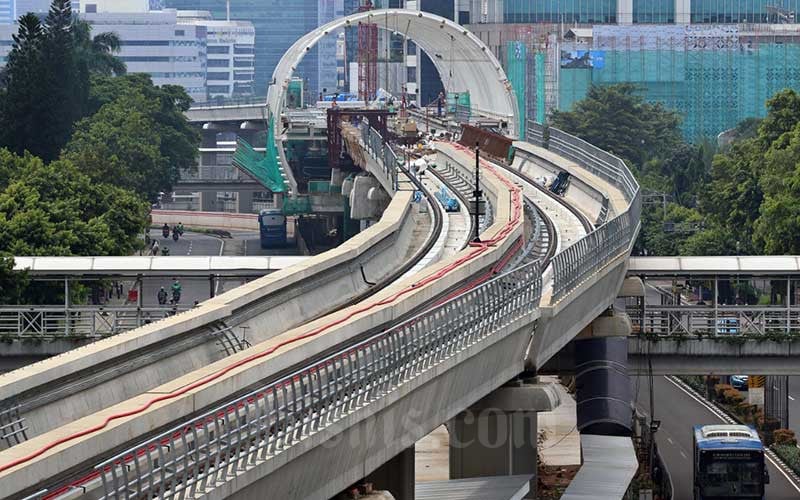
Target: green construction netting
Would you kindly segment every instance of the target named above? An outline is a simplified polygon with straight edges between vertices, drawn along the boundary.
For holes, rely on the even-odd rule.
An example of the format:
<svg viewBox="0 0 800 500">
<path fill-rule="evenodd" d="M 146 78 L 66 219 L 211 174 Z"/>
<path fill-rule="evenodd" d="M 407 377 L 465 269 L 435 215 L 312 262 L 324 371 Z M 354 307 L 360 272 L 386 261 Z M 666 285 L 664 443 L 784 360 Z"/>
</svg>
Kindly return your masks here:
<svg viewBox="0 0 800 500">
<path fill-rule="evenodd" d="M 518 125 L 520 131 L 525 130 L 526 108 L 526 102 L 527 56 L 527 48 L 522 41 L 507 41 L 506 66 L 506 71 L 516 97 L 518 106 L 520 123 Z"/>
<path fill-rule="evenodd" d="M 284 199 L 283 204 L 282 211 L 284 215 L 300 215 L 312 213 L 311 199 L 307 196 L 300 196 L 296 198 L 288 198 Z"/>
<path fill-rule="evenodd" d="M 281 173 L 277 149 L 274 140 L 272 119 L 269 123 L 269 128 L 266 135 L 267 140 L 266 145 L 266 153 L 262 155 L 254 150 L 248 142 L 240 137 L 237 142 L 237 147 L 232 161 L 235 166 L 245 171 L 270 191 L 274 193 L 283 193 L 287 191 L 286 183 Z"/>
</svg>

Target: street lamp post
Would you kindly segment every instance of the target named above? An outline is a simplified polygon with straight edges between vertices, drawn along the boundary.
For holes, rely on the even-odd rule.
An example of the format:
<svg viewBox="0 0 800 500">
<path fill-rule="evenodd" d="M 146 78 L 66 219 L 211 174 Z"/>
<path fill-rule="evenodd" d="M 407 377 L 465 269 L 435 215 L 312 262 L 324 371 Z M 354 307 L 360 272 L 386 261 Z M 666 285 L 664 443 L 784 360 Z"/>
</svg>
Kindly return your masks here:
<svg viewBox="0 0 800 500">
<path fill-rule="evenodd" d="M 479 243 L 481 241 L 479 237 L 479 227 L 480 201 L 482 196 L 482 192 L 480 189 L 480 153 L 479 142 L 476 142 L 475 157 L 475 188 L 473 194 L 475 199 L 474 216 L 474 235 L 473 242 Z"/>
</svg>

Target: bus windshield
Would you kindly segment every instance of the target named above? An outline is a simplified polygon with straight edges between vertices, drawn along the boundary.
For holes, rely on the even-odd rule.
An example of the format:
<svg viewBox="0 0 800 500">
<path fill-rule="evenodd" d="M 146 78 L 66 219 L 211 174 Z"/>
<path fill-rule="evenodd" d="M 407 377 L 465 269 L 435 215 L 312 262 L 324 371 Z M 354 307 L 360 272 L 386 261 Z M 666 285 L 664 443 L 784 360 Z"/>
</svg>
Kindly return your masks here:
<svg viewBox="0 0 800 500">
<path fill-rule="evenodd" d="M 763 494 L 763 461 L 754 456 L 750 456 L 746 459 L 734 459 L 730 460 L 722 459 L 714 452 L 703 452 L 701 462 L 702 479 L 701 483 L 703 498 L 760 498 Z"/>
</svg>

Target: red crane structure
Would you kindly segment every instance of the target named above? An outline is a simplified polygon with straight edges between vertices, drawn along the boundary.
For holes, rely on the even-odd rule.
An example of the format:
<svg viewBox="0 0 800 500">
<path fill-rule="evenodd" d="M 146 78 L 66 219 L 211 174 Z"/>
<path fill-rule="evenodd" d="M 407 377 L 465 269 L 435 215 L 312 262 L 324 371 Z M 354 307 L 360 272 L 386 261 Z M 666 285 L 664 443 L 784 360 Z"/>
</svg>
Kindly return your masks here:
<svg viewBox="0 0 800 500">
<path fill-rule="evenodd" d="M 369 102 L 375 98 L 377 90 L 378 74 L 378 26 L 374 23 L 369 23 L 359 22 L 358 29 L 358 59 L 359 99 Z M 365 0 L 364 4 L 359 7 L 359 12 L 365 12 L 374 9 L 371 0 Z"/>
</svg>

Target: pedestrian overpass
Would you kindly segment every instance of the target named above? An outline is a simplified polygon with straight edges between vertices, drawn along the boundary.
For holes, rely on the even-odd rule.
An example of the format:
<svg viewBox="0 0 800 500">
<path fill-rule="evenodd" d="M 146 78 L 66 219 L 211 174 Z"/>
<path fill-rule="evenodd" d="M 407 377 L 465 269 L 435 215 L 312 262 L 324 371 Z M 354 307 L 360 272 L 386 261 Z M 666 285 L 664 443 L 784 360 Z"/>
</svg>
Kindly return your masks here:
<svg viewBox="0 0 800 500">
<path fill-rule="evenodd" d="M 477 160 L 466 144 L 436 143 L 437 178 L 472 179 L 477 162 L 492 215 L 477 240 L 450 256 L 429 259 L 427 268 L 392 269 L 409 254 L 435 254 L 434 242 L 415 251 L 420 217 L 412 193 L 425 188 L 409 173 L 397 173 L 397 154 L 375 130 L 362 122 L 347 149 L 392 197 L 381 221 L 338 248 L 250 282 L 188 311 L 0 376 L 0 417 L 6 430 L 0 445 L 0 491 L 29 498 L 108 498 L 198 496 L 206 498 L 330 498 L 356 482 L 376 475 L 407 488 L 408 458 L 415 442 L 446 421 L 465 443 L 476 433 L 474 413 L 492 407 L 491 425 L 534 430 L 509 440 L 522 445 L 489 450 L 478 443 L 451 451 L 451 477 L 528 474 L 535 470 L 535 415 L 557 403 L 548 390 L 527 379 L 574 341 L 594 342 L 629 333 L 627 322 L 605 313 L 614 303 L 628 271 L 628 258 L 639 229 L 641 203 L 638 183 L 621 160 L 561 131 L 529 122 L 525 135 L 513 143 L 513 163 L 490 157 Z M 298 41 L 277 67 L 267 109 L 275 121 L 283 116 L 285 84 L 305 51 L 330 31 L 341 26 L 369 20 L 409 37 L 430 54 L 451 45 L 459 55 L 436 65 L 441 72 L 451 72 L 473 93 L 476 111 L 503 119 L 514 136 L 518 109 L 499 63 L 478 39 L 452 22 L 426 13 L 392 10 L 357 14 L 325 26 Z M 610 407 L 601 424 L 624 430 L 625 393 L 598 395 Z M 563 173 L 571 180 L 562 197 L 551 195 L 535 179 Z M 541 258 L 528 259 L 530 235 L 546 236 L 552 249 Z M 439 217 L 429 197 L 429 234 L 435 241 Z M 629 466 L 615 472 L 623 482 L 635 473 Z M 282 152 L 277 155 L 291 185 L 291 175 Z M 277 148 L 281 150 L 280 127 L 274 127 Z M 226 337 L 223 354 L 215 340 Z M 384 288 L 364 294 L 384 280 Z"/>
</svg>

